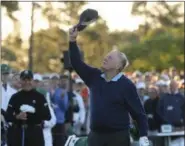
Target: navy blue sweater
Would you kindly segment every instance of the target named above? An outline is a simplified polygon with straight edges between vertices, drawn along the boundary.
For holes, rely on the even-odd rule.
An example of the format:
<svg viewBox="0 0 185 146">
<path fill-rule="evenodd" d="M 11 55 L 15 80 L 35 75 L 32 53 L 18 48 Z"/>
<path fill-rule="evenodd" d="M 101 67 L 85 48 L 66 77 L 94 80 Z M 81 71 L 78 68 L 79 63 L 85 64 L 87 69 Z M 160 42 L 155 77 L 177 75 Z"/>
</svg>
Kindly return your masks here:
<svg viewBox="0 0 185 146">
<path fill-rule="evenodd" d="M 83 80 L 89 88 L 91 97 L 90 98 L 91 102 L 90 108 L 91 106 L 91 123 L 90 127 L 92 131 L 103 132 L 127 130 L 129 129 L 130 123 L 129 112 L 137 122 L 139 128 L 140 136 L 147 136 L 148 127 L 147 120 L 144 109 L 137 93 L 135 85 L 127 78 L 123 75 L 118 81 L 114 81 L 106 82 L 104 78 L 101 77 L 102 72 L 98 69 L 89 66 L 82 61 L 80 56 L 80 52 L 76 42 L 70 42 L 69 47 L 70 57 L 71 63 L 74 69 Z"/>
<path fill-rule="evenodd" d="M 183 95 L 179 93 L 175 94 L 171 94 L 168 93 L 164 94 L 162 95 L 164 96 L 161 96 L 159 101 L 157 111 L 161 118 L 162 118 L 162 122 L 164 123 L 161 124 L 172 124 L 174 126 L 183 126 L 183 117 L 182 110 L 181 108 L 183 104 L 185 101 L 185 99 Z"/>
</svg>

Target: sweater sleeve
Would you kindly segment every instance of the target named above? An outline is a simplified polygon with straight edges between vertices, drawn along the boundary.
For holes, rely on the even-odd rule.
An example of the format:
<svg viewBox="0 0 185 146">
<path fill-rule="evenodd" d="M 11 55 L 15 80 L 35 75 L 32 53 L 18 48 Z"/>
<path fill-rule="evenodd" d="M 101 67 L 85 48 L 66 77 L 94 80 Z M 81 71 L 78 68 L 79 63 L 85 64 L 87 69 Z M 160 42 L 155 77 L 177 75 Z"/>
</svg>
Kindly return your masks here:
<svg viewBox="0 0 185 146">
<path fill-rule="evenodd" d="M 125 94 L 126 104 L 128 109 L 128 113 L 129 111 L 134 120 L 136 120 L 139 130 L 140 137 L 145 136 L 147 136 L 148 127 L 148 123 L 144 108 L 143 107 L 143 106 L 137 92 L 136 88 L 134 84 L 130 84 L 126 85 L 127 90 L 124 91 L 126 91 Z"/>
<path fill-rule="evenodd" d="M 6 117 L 5 117 L 8 123 L 9 122 L 13 122 L 20 121 L 16 119 L 16 113 L 17 115 L 15 107 L 16 102 L 15 99 L 15 95 L 13 95 L 10 100 L 8 106 L 6 113 Z"/>
<path fill-rule="evenodd" d="M 92 82 L 91 81 L 95 75 L 99 73 L 99 75 L 101 71 L 95 68 L 91 67 L 82 61 L 79 49 L 76 42 L 70 42 L 69 45 L 69 53 L 71 64 L 72 65 L 74 69 L 86 84 L 88 85 Z"/>
<path fill-rule="evenodd" d="M 50 111 L 51 117 L 52 118 L 48 121 L 44 121 L 44 127 L 51 128 L 53 128 L 55 126 L 56 122 L 56 117 L 54 112 L 51 106 L 48 106 Z"/>
</svg>

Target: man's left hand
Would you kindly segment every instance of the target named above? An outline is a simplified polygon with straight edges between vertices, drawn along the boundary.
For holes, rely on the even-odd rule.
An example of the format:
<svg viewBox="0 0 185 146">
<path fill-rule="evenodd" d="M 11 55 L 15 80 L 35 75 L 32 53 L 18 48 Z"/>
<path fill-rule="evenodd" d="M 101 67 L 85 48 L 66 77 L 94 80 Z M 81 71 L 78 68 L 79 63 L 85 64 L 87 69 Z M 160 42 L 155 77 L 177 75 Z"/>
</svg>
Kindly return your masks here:
<svg viewBox="0 0 185 146">
<path fill-rule="evenodd" d="M 139 142 L 139 146 L 149 146 L 149 141 L 147 137 L 145 135 L 144 137 L 140 137 Z"/>
</svg>

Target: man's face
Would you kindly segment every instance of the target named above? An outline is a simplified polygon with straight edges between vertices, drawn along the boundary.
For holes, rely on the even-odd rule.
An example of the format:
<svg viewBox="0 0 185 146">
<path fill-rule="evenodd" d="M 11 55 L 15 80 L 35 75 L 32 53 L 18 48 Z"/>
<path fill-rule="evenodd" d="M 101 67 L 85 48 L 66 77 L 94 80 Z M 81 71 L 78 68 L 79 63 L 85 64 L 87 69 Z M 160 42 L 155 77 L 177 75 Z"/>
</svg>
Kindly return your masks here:
<svg viewBox="0 0 185 146">
<path fill-rule="evenodd" d="M 112 70 L 119 69 L 121 64 L 120 61 L 120 59 L 118 55 L 118 51 L 112 50 L 114 51 L 109 52 L 105 57 L 103 61 L 102 68 L 105 70 Z"/>
<path fill-rule="evenodd" d="M 14 75 L 11 81 L 12 86 L 16 89 L 20 89 L 21 87 L 21 85 L 19 75 L 15 75 L 15 77 Z"/>
<path fill-rule="evenodd" d="M 148 94 L 151 99 L 153 99 L 157 97 L 157 92 L 155 88 L 149 88 L 148 90 Z"/>
<path fill-rule="evenodd" d="M 82 83 L 75 83 L 75 87 L 74 85 L 76 91 L 78 92 L 82 91 L 81 90 L 84 86 L 84 84 Z"/>
<path fill-rule="evenodd" d="M 163 85 L 159 86 L 160 93 L 169 93 L 169 87 L 166 85 Z"/>
<path fill-rule="evenodd" d="M 69 87 L 69 80 L 67 78 L 64 78 L 60 79 L 60 86 L 65 89 L 68 89 Z"/>
<path fill-rule="evenodd" d="M 178 89 L 178 83 L 176 81 L 172 81 L 170 84 L 170 89 L 172 93 L 176 92 Z"/>
<path fill-rule="evenodd" d="M 51 78 L 51 83 L 53 86 L 57 86 L 59 83 L 59 79 L 57 78 L 53 78 L 52 80 Z"/>
<path fill-rule="evenodd" d="M 8 82 L 9 74 L 10 73 L 3 73 L 1 76 L 1 80 L 3 83 L 7 83 Z"/>
<path fill-rule="evenodd" d="M 41 82 L 38 80 L 34 80 L 33 83 L 33 87 L 37 88 L 41 86 Z"/>
<path fill-rule="evenodd" d="M 149 75 L 145 76 L 145 80 L 146 82 L 150 82 L 151 81 L 151 77 L 152 76 Z"/>
<path fill-rule="evenodd" d="M 23 89 L 28 91 L 32 89 L 33 85 L 33 79 L 21 79 L 20 81 L 22 88 Z"/>
<path fill-rule="evenodd" d="M 140 96 L 144 96 L 146 91 L 145 90 L 144 88 L 140 88 L 142 89 L 138 89 L 138 93 Z"/>
</svg>

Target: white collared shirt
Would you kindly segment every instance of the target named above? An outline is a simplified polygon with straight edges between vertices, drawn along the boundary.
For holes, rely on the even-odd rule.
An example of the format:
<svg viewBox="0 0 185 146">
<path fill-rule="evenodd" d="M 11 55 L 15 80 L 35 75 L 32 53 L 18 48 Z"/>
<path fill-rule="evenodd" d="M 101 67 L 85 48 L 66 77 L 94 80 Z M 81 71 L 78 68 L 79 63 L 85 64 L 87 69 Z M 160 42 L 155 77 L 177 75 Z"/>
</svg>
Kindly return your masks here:
<svg viewBox="0 0 185 146">
<path fill-rule="evenodd" d="M 13 88 L 8 84 L 7 85 L 7 89 L 6 91 L 2 85 L 1 84 L 1 89 L 2 93 L 0 94 L 2 94 L 1 98 L 2 96 L 2 100 L 1 109 L 3 109 L 5 112 L 7 109 L 8 105 L 10 98 L 11 100 L 12 95 L 16 93 L 18 91 Z"/>
<path fill-rule="evenodd" d="M 119 80 L 123 75 L 123 73 L 121 72 L 119 73 L 115 76 L 109 81 L 106 80 L 104 72 L 102 75 L 101 73 L 101 77 L 105 79 L 107 82 L 114 81 L 115 82 Z"/>
</svg>

